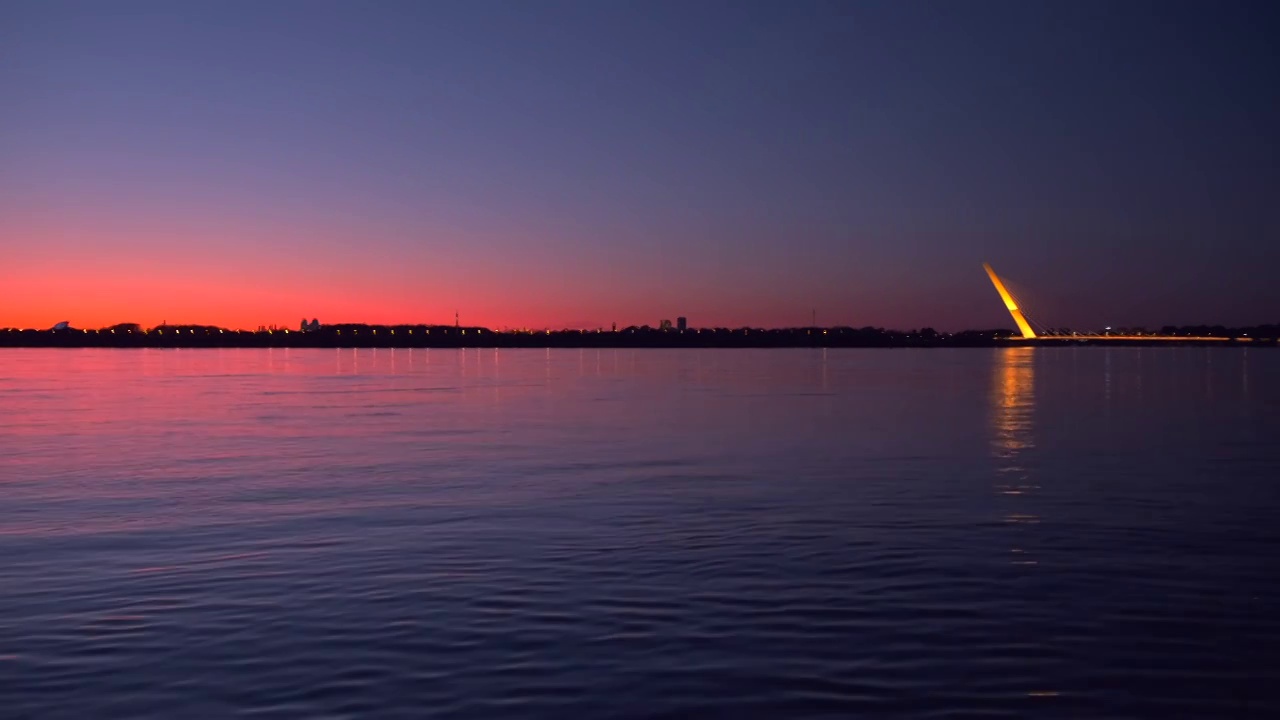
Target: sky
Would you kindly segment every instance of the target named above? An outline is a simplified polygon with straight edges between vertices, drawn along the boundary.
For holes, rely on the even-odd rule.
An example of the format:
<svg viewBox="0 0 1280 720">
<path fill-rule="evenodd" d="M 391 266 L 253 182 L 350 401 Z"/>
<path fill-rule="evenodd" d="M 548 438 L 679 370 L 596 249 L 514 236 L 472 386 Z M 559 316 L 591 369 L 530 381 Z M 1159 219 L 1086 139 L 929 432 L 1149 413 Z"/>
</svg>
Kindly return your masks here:
<svg viewBox="0 0 1280 720">
<path fill-rule="evenodd" d="M 1280 59 L 1280 5 L 1273 2 L 923 1 L 760 2 L 707 0 L 450 2 L 0 0 L 0 327 L 99 326 L 117 322 L 295 326 L 303 316 L 327 322 L 422 322 L 539 328 L 628 326 L 687 315 L 691 326 L 845 325 L 951 329 L 1011 326 L 980 265 L 986 260 L 1008 279 L 1033 319 L 1050 326 L 1249 324 L 1280 321 Z"/>
</svg>

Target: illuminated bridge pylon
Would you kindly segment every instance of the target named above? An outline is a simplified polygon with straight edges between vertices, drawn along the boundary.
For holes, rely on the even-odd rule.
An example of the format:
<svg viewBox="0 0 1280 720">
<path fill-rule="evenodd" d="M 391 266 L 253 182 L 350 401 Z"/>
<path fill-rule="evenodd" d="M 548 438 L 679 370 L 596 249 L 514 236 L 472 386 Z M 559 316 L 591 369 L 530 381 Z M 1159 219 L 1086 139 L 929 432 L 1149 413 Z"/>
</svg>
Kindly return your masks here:
<svg viewBox="0 0 1280 720">
<path fill-rule="evenodd" d="M 1006 288 L 1002 281 L 988 263 L 983 263 L 983 266 L 995 288 L 1001 297 L 1024 339 L 1035 339 L 1037 335 L 1019 307 L 1016 301 Z"/>
</svg>

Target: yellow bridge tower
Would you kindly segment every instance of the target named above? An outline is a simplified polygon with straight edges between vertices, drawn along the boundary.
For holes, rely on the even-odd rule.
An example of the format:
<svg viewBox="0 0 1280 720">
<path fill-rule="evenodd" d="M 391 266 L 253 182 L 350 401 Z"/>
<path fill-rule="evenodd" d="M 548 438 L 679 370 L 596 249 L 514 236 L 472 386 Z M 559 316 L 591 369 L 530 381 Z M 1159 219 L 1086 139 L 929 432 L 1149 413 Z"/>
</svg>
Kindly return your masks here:
<svg viewBox="0 0 1280 720">
<path fill-rule="evenodd" d="M 1036 339 L 1036 334 L 1028 322 L 1012 296 L 1008 291 L 999 277 L 988 263 L 983 263 L 983 266 L 995 288 L 1001 297 L 1024 339 Z"/>
</svg>

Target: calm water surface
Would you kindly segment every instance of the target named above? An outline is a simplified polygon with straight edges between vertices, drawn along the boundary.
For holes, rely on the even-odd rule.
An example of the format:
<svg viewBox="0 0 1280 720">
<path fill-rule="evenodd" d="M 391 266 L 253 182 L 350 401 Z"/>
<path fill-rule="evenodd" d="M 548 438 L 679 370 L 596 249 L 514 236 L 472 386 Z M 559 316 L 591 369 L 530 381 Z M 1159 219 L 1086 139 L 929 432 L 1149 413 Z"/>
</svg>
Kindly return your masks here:
<svg viewBox="0 0 1280 720">
<path fill-rule="evenodd" d="M 852 717 L 1280 718 L 1280 351 L 1217 348 L 932 350 L 925 351 L 0 350 L 0 715 L 7 718 Z"/>
</svg>

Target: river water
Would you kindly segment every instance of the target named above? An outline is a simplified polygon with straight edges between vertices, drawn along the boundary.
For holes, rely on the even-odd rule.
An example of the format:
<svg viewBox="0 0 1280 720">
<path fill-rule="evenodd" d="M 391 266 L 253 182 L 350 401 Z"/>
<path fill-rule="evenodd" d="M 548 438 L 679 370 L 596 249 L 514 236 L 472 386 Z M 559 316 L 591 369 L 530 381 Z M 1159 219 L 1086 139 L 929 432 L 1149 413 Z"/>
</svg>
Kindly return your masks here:
<svg viewBox="0 0 1280 720">
<path fill-rule="evenodd" d="M 964 717 L 1161 718 L 1280 718 L 1280 352 L 1263 348 L 1078 348 L 946 350 L 7 350 L 0 352 L 0 716 L 19 718 L 191 717 L 335 718 Z"/>
</svg>

